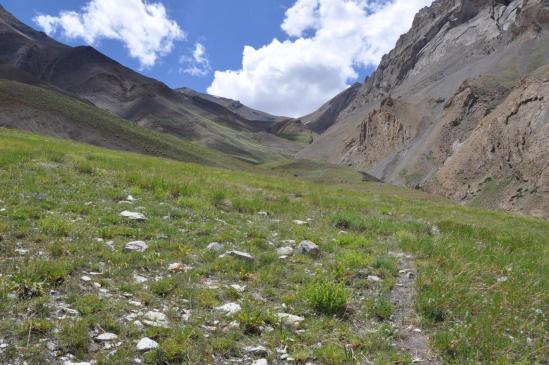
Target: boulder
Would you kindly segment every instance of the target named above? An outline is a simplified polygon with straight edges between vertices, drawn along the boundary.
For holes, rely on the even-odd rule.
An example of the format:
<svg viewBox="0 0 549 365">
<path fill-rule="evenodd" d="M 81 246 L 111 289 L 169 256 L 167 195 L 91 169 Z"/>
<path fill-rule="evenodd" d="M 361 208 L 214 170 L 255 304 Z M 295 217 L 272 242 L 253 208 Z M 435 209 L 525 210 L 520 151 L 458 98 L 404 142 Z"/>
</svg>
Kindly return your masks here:
<svg viewBox="0 0 549 365">
<path fill-rule="evenodd" d="M 319 246 L 314 243 L 313 242 L 308 240 L 304 240 L 304 241 L 299 242 L 298 249 L 300 253 L 312 256 L 317 256 L 320 254 L 320 250 Z"/>
<path fill-rule="evenodd" d="M 136 347 L 138 351 L 148 351 L 156 348 L 160 345 L 157 342 L 147 337 L 144 338 L 143 338 L 138 342 L 137 347 Z"/>
<path fill-rule="evenodd" d="M 128 243 L 127 243 L 124 248 L 125 251 L 130 252 L 144 252 L 148 249 L 148 245 L 143 241 L 133 241 Z"/>
</svg>

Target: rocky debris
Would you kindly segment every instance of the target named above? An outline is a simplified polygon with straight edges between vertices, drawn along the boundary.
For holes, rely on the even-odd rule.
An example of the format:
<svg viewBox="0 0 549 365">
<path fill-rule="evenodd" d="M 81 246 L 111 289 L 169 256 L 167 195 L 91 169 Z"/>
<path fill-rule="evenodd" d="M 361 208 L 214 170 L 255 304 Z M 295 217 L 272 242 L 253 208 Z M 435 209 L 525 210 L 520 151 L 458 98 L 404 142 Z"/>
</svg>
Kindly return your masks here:
<svg viewBox="0 0 549 365">
<path fill-rule="evenodd" d="M 241 311 L 241 307 L 240 304 L 236 303 L 227 303 L 225 304 L 215 308 L 216 312 L 217 311 L 223 312 L 225 315 L 229 316 L 237 313 Z"/>
<path fill-rule="evenodd" d="M 155 341 L 147 337 L 144 337 L 137 343 L 136 350 L 145 352 L 159 347 L 159 344 Z"/>
<path fill-rule="evenodd" d="M 367 278 L 368 281 L 375 283 L 381 282 L 382 280 L 381 278 L 375 275 L 368 275 Z"/>
<path fill-rule="evenodd" d="M 294 250 L 293 248 L 289 246 L 284 246 L 286 247 L 281 247 L 276 250 L 277 255 L 280 257 L 285 257 L 290 256 L 292 255 Z"/>
<path fill-rule="evenodd" d="M 313 242 L 308 240 L 304 240 L 299 243 L 299 244 L 297 248 L 299 252 L 303 254 L 312 256 L 316 256 L 320 255 L 320 247 Z"/>
<path fill-rule="evenodd" d="M 94 340 L 98 342 L 107 342 L 114 341 L 118 339 L 118 337 L 116 334 L 112 333 L 105 332 L 95 337 Z"/>
<path fill-rule="evenodd" d="M 130 252 L 137 252 L 141 253 L 146 251 L 148 249 L 148 245 L 143 241 L 133 241 L 128 243 L 127 243 L 124 248 L 125 251 Z"/>
<path fill-rule="evenodd" d="M 266 217 L 270 214 L 267 213 L 269 212 L 261 211 L 257 213 L 259 216 Z"/>
<path fill-rule="evenodd" d="M 441 233 L 439 227 L 435 225 L 432 225 L 430 229 L 430 235 L 435 236 L 435 237 L 440 235 Z"/>
<path fill-rule="evenodd" d="M 237 292 L 239 293 L 243 293 L 245 291 L 246 287 L 245 285 L 231 284 L 229 287 L 233 289 Z"/>
<path fill-rule="evenodd" d="M 86 276 L 82 276 L 81 279 L 80 277 L 81 281 L 86 282 L 90 282 L 93 280 L 90 277 L 85 275 Z"/>
<path fill-rule="evenodd" d="M 234 250 L 230 251 L 229 251 L 219 256 L 220 258 L 227 257 L 232 257 L 240 259 L 247 261 L 254 261 L 255 259 L 253 256 L 248 253 L 240 251 Z"/>
<path fill-rule="evenodd" d="M 68 360 L 63 362 L 63 365 L 92 365 L 92 363 L 88 362 L 74 362 L 70 360 Z"/>
<path fill-rule="evenodd" d="M 126 199 L 126 201 L 133 202 L 135 201 L 135 199 L 132 195 L 128 195 Z"/>
<path fill-rule="evenodd" d="M 147 282 L 149 279 L 145 277 L 138 274 L 134 274 L 133 277 L 134 281 L 139 284 L 141 284 Z"/>
<path fill-rule="evenodd" d="M 19 249 L 15 249 L 15 252 L 20 255 L 23 256 L 27 255 L 29 251 L 30 250 L 25 249 L 17 248 Z"/>
<path fill-rule="evenodd" d="M 307 221 L 297 220 L 293 220 L 292 222 L 297 225 L 301 226 L 303 225 L 307 225 L 308 223 Z"/>
<path fill-rule="evenodd" d="M 165 328 L 169 327 L 169 320 L 167 316 L 163 313 L 156 311 L 149 311 L 144 314 L 143 319 L 143 323 L 148 326 L 155 327 L 160 327 Z"/>
<path fill-rule="evenodd" d="M 284 325 L 295 328 L 299 327 L 300 323 L 304 321 L 306 319 L 303 317 L 299 316 L 281 312 L 276 314 L 277 317 Z"/>
<path fill-rule="evenodd" d="M 253 363 L 253 365 L 268 365 L 268 360 L 264 358 L 256 360 Z"/>
<path fill-rule="evenodd" d="M 217 242 L 213 242 L 209 244 L 208 244 L 207 248 L 208 250 L 217 251 L 222 251 L 225 247 L 225 245 L 221 243 Z"/>
<path fill-rule="evenodd" d="M 182 263 L 173 263 L 168 266 L 168 271 L 173 273 L 176 272 L 183 272 L 187 271 L 191 269 L 190 266 L 187 266 Z"/>
<path fill-rule="evenodd" d="M 147 220 L 147 218 L 144 214 L 137 212 L 126 211 L 122 211 L 120 214 L 120 216 L 130 219 L 130 220 L 143 221 Z"/>
<path fill-rule="evenodd" d="M 259 345 L 261 346 L 250 346 L 246 347 L 242 350 L 247 353 L 256 356 L 266 356 L 268 353 L 268 351 L 266 347 Z"/>
</svg>

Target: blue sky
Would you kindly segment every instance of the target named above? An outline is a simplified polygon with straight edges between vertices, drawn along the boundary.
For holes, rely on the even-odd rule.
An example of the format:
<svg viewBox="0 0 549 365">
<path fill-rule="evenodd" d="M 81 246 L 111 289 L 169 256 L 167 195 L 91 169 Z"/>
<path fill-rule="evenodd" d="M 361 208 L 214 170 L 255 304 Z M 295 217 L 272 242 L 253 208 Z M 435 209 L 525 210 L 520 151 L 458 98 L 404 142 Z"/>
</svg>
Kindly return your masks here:
<svg viewBox="0 0 549 365">
<path fill-rule="evenodd" d="M 310 112 L 355 81 L 360 81 L 375 68 L 382 54 L 391 49 L 399 35 L 408 29 L 415 13 L 421 7 L 430 4 L 429 0 L 78 0 L 3 0 L 2 5 L 26 24 L 45 31 L 58 40 L 71 45 L 91 44 L 102 52 L 121 63 L 146 75 L 158 79 L 175 88 L 185 86 L 193 89 L 239 100 L 253 107 L 276 114 L 298 116 Z"/>
</svg>

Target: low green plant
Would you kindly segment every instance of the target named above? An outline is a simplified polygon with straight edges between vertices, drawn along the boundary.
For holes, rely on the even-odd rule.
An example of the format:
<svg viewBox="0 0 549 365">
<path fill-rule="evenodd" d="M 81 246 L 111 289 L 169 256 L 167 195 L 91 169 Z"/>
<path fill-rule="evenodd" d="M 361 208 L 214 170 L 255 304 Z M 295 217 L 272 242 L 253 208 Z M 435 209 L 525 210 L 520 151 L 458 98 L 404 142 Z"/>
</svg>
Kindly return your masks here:
<svg viewBox="0 0 549 365">
<path fill-rule="evenodd" d="M 349 293 L 343 284 L 324 279 L 320 279 L 309 285 L 305 288 L 304 294 L 311 308 L 318 313 L 326 315 L 343 315 L 345 312 L 347 307 L 347 303 L 349 299 Z"/>
</svg>

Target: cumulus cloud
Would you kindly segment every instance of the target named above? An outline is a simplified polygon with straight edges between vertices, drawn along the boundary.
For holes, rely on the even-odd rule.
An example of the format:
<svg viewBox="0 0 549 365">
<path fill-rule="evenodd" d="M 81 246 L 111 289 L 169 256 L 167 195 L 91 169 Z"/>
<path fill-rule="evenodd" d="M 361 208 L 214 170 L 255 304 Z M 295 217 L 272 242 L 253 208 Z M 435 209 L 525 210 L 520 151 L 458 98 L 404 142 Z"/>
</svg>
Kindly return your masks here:
<svg viewBox="0 0 549 365">
<path fill-rule="evenodd" d="M 179 61 L 183 66 L 179 71 L 193 76 L 204 76 L 210 73 L 211 67 L 208 58 L 206 54 L 206 49 L 204 45 L 198 42 L 197 42 L 191 56 L 185 55 L 182 56 Z"/>
<path fill-rule="evenodd" d="M 90 0 L 79 12 L 71 11 L 61 11 L 57 16 L 47 15 L 38 15 L 33 20 L 49 35 L 54 35 L 59 32 L 68 39 L 81 39 L 91 45 L 102 39 L 114 39 L 122 42 L 129 51 L 130 56 L 139 60 L 141 67 L 146 68 L 155 65 L 159 58 L 168 54 L 172 51 L 175 41 L 185 38 L 185 33 L 176 22 L 168 17 L 166 10 L 162 3 L 149 2 L 142 0 Z"/>
<path fill-rule="evenodd" d="M 277 115 L 299 116 L 311 112 L 335 95 L 343 90 L 358 77 L 358 68 L 378 64 L 382 56 L 393 48 L 400 34 L 405 33 L 411 26 L 415 13 L 421 8 L 430 4 L 433 0 L 297 0 L 294 5 L 287 10 L 281 27 L 288 37 L 284 40 L 273 39 L 270 43 L 257 49 L 250 46 L 243 47 L 242 68 L 238 70 L 216 71 L 213 81 L 207 91 L 212 94 L 239 100 L 248 105 Z"/>
</svg>

